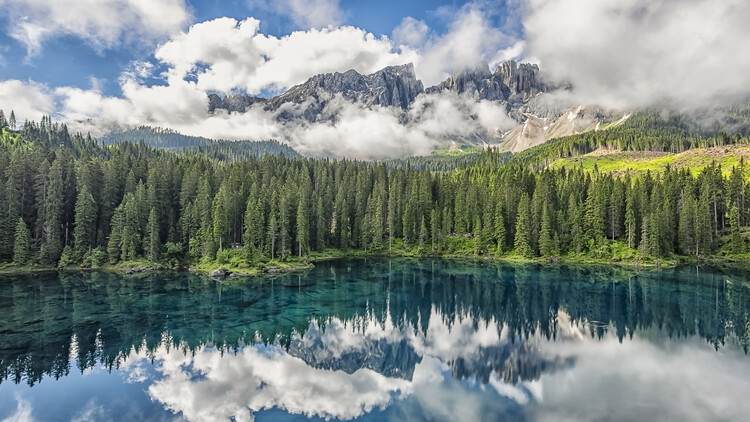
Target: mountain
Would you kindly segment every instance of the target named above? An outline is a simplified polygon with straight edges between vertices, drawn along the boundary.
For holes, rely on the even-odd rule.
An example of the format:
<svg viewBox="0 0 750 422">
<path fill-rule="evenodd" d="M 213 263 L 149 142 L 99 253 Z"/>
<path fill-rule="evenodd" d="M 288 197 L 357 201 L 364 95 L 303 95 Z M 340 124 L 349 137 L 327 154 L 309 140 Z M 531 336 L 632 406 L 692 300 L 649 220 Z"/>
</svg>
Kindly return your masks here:
<svg viewBox="0 0 750 422">
<path fill-rule="evenodd" d="M 354 70 L 316 75 L 299 85 L 293 87 L 283 94 L 268 99 L 247 95 L 233 95 L 222 98 L 215 94 L 209 96 L 208 111 L 245 112 L 250 106 L 259 105 L 266 111 L 273 112 L 276 120 L 283 123 L 299 119 L 308 122 L 333 122 L 338 120 L 339 107 L 328 107 L 336 97 L 367 107 L 378 106 L 395 108 L 400 114 L 402 122 L 407 123 L 415 117 L 408 112 L 420 95 L 430 96 L 451 93 L 470 101 L 488 101 L 495 104 L 519 125 L 505 132 L 482 129 L 479 125 L 469 133 L 455 134 L 442 140 L 477 146 L 499 145 L 502 151 L 517 152 L 540 144 L 552 138 L 577 134 L 596 129 L 622 118 L 624 113 L 618 114 L 590 107 L 563 109 L 545 102 L 543 94 L 570 87 L 547 83 L 537 64 L 519 63 L 511 60 L 500 64 L 493 71 L 486 62 L 450 75 L 445 81 L 425 89 L 421 81 L 417 79 L 413 65 L 391 66 L 369 75 L 363 75 Z M 467 112 L 466 119 L 477 119 L 472 112 Z"/>
<path fill-rule="evenodd" d="M 310 122 L 333 120 L 337 116 L 325 113 L 325 107 L 336 95 L 340 95 L 346 100 L 360 103 L 366 106 L 378 105 L 388 107 L 397 107 L 405 111 L 411 105 L 418 95 L 425 91 L 421 81 L 417 79 L 412 63 L 399 66 L 390 66 L 369 75 L 363 75 L 353 70 L 342 73 L 330 73 L 313 76 L 304 83 L 293 87 L 283 94 L 268 99 L 247 95 L 235 95 L 222 98 L 215 94 L 209 95 L 209 113 L 221 109 L 231 112 L 245 112 L 249 107 L 262 103 L 264 110 L 278 112 L 277 118 L 282 121 L 301 116 Z M 292 111 L 287 105 L 297 106 Z"/>
<path fill-rule="evenodd" d="M 508 102 L 512 105 L 525 104 L 536 95 L 546 91 L 546 87 L 540 76 L 538 66 L 534 64 L 523 63 L 519 65 L 514 61 L 507 61 L 498 66 L 493 73 L 485 61 L 475 68 L 452 74 L 447 80 L 433 87 L 427 88 L 425 92 L 429 94 L 450 91 L 460 94 L 470 94 L 481 100 Z"/>
<path fill-rule="evenodd" d="M 420 94 L 437 94 L 443 92 L 471 95 L 478 99 L 506 103 L 508 112 L 519 110 L 537 95 L 547 91 L 547 87 L 543 81 L 537 65 L 525 63 L 519 64 L 513 60 L 500 64 L 492 73 L 486 61 L 475 68 L 456 73 L 438 85 L 425 89 L 415 73 L 413 64 L 390 66 L 372 74 L 363 75 L 354 70 L 316 75 L 299 85 L 293 87 L 283 94 L 268 99 L 247 95 L 233 95 L 222 98 L 215 94 L 209 95 L 208 109 L 210 113 L 221 109 L 231 112 L 244 112 L 253 105 L 261 103 L 266 111 L 277 111 L 288 105 L 302 106 L 303 110 L 288 111 L 283 109 L 278 116 L 282 121 L 296 115 L 300 115 L 310 122 L 330 120 L 335 116 L 325 115 L 325 107 L 336 94 L 347 100 L 369 106 L 397 107 L 406 111 Z M 515 112 L 517 120 L 525 120 L 521 114 Z"/>
</svg>

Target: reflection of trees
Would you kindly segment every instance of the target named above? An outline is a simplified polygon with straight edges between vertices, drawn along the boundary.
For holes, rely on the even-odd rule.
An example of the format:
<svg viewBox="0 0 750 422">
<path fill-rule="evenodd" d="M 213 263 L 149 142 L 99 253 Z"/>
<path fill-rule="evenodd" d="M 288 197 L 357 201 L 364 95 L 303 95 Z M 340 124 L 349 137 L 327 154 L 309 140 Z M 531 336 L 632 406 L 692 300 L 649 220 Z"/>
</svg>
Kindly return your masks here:
<svg viewBox="0 0 750 422">
<path fill-rule="evenodd" d="M 409 377 L 420 357 L 405 343 L 373 342 L 370 348 L 351 352 L 342 359 L 320 360 L 293 340 L 292 332 L 306 334 L 311 319 L 322 321 L 334 317 L 346 322 L 372 316 L 382 324 L 389 318 L 395 328 L 408 326 L 424 333 L 435 314 L 449 324 L 459 316 L 469 316 L 476 323 L 493 320 L 510 334 L 508 345 L 477 349 L 476 358 L 458 357 L 449 363 L 457 376 L 474 376 L 485 381 L 492 371 L 500 371 L 507 381 L 537 377 L 549 365 L 557 367 L 565 362 L 534 360 L 525 339 L 537 335 L 554 338 L 558 335 L 558 312 L 565 311 L 576 324 L 585 324 L 593 338 L 613 329 L 621 341 L 640 329 L 655 328 L 675 338 L 699 335 L 718 349 L 732 336 L 747 350 L 750 302 L 750 287 L 746 273 L 687 269 L 635 272 L 615 269 L 560 267 L 551 271 L 532 266 L 434 260 L 382 260 L 325 262 L 309 273 L 261 281 L 218 283 L 191 274 L 151 275 L 143 277 L 123 277 L 106 273 L 17 276 L 0 279 L 0 307 L 8 315 L 0 325 L 0 379 L 36 383 L 46 374 L 56 378 L 68 374 L 71 357 L 79 371 L 99 363 L 114 368 L 135 349 L 151 350 L 166 341 L 187 351 L 208 343 L 229 350 L 257 340 L 277 341 L 311 365 L 352 371 L 365 366 L 385 374 Z"/>
</svg>

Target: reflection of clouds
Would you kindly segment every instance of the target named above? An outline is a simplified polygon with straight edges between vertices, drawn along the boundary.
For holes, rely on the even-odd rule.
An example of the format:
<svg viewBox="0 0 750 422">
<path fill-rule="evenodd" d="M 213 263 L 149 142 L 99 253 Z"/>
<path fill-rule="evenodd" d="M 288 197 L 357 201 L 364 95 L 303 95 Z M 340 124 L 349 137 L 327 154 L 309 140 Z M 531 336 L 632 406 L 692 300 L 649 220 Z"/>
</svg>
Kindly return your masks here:
<svg viewBox="0 0 750 422">
<path fill-rule="evenodd" d="M 539 347 L 566 356 L 576 356 L 576 365 L 565 370 L 542 375 L 538 383 L 541 389 L 539 393 L 540 402 L 528 409 L 535 420 L 546 421 L 633 420 L 731 421 L 747 420 L 750 409 L 747 393 L 750 389 L 750 366 L 746 357 L 739 351 L 724 350 L 716 352 L 704 342 L 695 338 L 677 341 L 668 340 L 660 345 L 637 336 L 630 341 L 620 343 L 615 333 L 610 333 L 600 340 L 584 337 L 580 341 L 557 343 L 547 342 Z"/>
<path fill-rule="evenodd" d="M 386 420 L 483 420 L 492 419 L 552 421 L 625 420 L 739 420 L 750 411 L 750 404 L 743 397 L 750 388 L 750 368 L 743 357 L 728 351 L 715 352 L 703 342 L 693 339 L 655 344 L 639 337 L 621 344 L 615 334 L 607 334 L 599 340 L 586 336 L 587 324 L 572 322 L 564 311 L 559 314 L 554 341 L 537 334 L 526 340 L 518 339 L 496 321 L 473 318 L 468 314 L 447 317 L 434 309 L 424 330 L 405 324 L 397 326 L 388 318 L 363 317 L 345 320 L 334 318 L 311 322 L 306 332 L 292 334 L 287 351 L 278 346 L 259 344 L 243 347 L 233 354 L 206 345 L 191 354 L 167 341 L 154 351 L 133 353 L 123 364 L 124 370 L 141 378 L 145 373 L 142 366 L 154 359 L 157 373 L 149 388 L 150 397 L 190 421 L 223 420 L 251 421 L 262 410 L 277 409 L 294 414 L 348 420 L 376 411 L 375 417 Z"/>
<path fill-rule="evenodd" d="M 239 349 L 236 354 L 227 354 L 206 345 L 192 354 L 186 354 L 181 347 L 168 347 L 169 341 L 151 353 L 134 351 L 121 365 L 131 379 L 143 380 L 142 365 L 153 357 L 159 374 L 149 388 L 151 397 L 191 421 L 218 420 L 233 417 L 239 421 L 251 421 L 257 411 L 276 408 L 295 414 L 328 418 L 352 419 L 390 405 L 394 398 L 401 400 L 404 414 L 412 412 L 437 420 L 478 419 L 488 408 L 487 396 L 491 397 L 493 412 L 504 412 L 507 407 L 527 402 L 534 396 L 527 387 L 506 384 L 497 373 L 491 374 L 489 387 L 472 375 L 467 380 L 456 379 L 450 363 L 459 358 L 468 361 L 484 359 L 483 350 L 510 344 L 509 332 L 494 320 L 478 320 L 467 314 L 447 318 L 433 308 L 428 327 L 423 331 L 407 324 L 398 327 L 388 318 L 381 322 L 375 316 L 344 321 L 330 317 L 323 324 L 313 320 L 303 334 L 292 334 L 288 352 L 277 346 L 258 344 Z"/>
<path fill-rule="evenodd" d="M 27 401 L 21 398 L 19 394 L 15 396 L 17 403 L 16 411 L 10 416 L 2 420 L 2 422 L 30 422 L 34 420 L 32 416 L 32 408 L 30 402 Z"/>
<path fill-rule="evenodd" d="M 253 421 L 253 412 L 276 407 L 295 414 L 350 419 L 368 412 L 389 402 L 393 393 L 406 389 L 406 382 L 398 379 L 390 379 L 371 370 L 363 369 L 351 374 L 312 368 L 300 359 L 287 354 L 277 347 L 258 345 L 243 348 L 234 355 L 225 355 L 214 349 L 204 347 L 191 356 L 187 356 L 178 350 L 161 348 L 156 351 L 157 368 L 163 378 L 149 386 L 149 394 L 174 412 L 181 412 L 190 421 L 225 420 L 232 416 L 239 421 Z"/>
</svg>

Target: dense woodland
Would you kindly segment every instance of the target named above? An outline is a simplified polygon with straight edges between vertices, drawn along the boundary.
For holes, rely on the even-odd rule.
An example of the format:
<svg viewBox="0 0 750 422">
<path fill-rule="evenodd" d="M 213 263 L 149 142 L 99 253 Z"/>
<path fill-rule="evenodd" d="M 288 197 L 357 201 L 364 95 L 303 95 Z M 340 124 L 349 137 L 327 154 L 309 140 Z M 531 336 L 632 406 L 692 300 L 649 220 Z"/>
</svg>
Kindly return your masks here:
<svg viewBox="0 0 750 422">
<path fill-rule="evenodd" d="M 247 264 L 309 256 L 311 252 L 333 249 L 381 254 L 474 254 L 482 256 L 518 255 L 523 257 L 580 255 L 610 260 L 618 247 L 637 259 L 683 255 L 707 256 L 719 252 L 741 254 L 748 249 L 741 230 L 750 223 L 750 194 L 743 163 L 725 176 L 716 164 L 695 177 L 687 170 L 623 177 L 577 169 L 540 169 L 525 162 L 506 161 L 500 153 L 486 152 L 469 168 L 435 172 L 405 166 L 389 167 L 384 163 L 324 160 L 271 154 L 239 161 L 223 160 L 199 152 L 177 153 L 129 142 L 100 147 L 94 138 L 68 134 L 66 126 L 45 118 L 39 123 L 27 122 L 20 128 L 3 114 L 0 123 L 3 133 L 0 156 L 0 262 L 54 266 L 97 266 L 139 259 L 189 263 L 240 260 Z M 619 141 L 622 146 L 656 145 L 653 133 L 638 139 L 638 124 L 625 127 L 633 137 Z M 664 139 L 661 148 L 667 148 L 680 141 Z M 577 148 L 572 140 L 559 141 Z M 543 154 L 553 143 L 538 149 Z"/>
</svg>

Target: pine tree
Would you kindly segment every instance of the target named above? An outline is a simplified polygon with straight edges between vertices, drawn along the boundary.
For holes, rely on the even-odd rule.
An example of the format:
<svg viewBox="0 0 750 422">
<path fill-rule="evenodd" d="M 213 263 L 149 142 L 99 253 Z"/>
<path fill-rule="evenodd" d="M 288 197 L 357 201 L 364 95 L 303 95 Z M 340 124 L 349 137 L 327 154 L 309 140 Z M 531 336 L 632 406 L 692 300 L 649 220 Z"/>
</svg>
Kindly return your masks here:
<svg viewBox="0 0 750 422">
<path fill-rule="evenodd" d="M 110 234 L 107 246 L 107 251 L 110 263 L 115 264 L 120 260 L 122 255 L 123 231 L 125 223 L 124 206 L 122 204 L 116 208 L 111 219 Z"/>
<path fill-rule="evenodd" d="M 730 246 L 732 253 L 737 254 L 741 254 L 745 252 L 745 247 L 744 242 L 741 235 L 740 220 L 739 215 L 739 209 L 736 203 L 732 203 L 730 210 L 730 229 L 731 233 Z"/>
<path fill-rule="evenodd" d="M 297 240 L 299 257 L 302 257 L 309 249 L 309 241 L 310 235 L 309 224 L 308 205 L 306 201 L 300 200 L 298 204 L 296 216 L 297 226 Z"/>
<path fill-rule="evenodd" d="M 275 259 L 276 242 L 278 237 L 278 223 L 276 213 L 272 212 L 269 220 L 268 231 L 269 242 L 270 248 L 271 260 Z"/>
<path fill-rule="evenodd" d="M 218 241 L 219 251 L 223 253 L 224 239 L 229 235 L 229 223 L 227 201 L 227 193 L 224 185 L 222 185 L 212 202 L 213 230 L 213 238 Z"/>
<path fill-rule="evenodd" d="M 13 262 L 17 265 L 24 265 L 29 261 L 30 253 L 30 233 L 26 224 L 21 217 L 19 218 L 15 229 L 15 236 Z"/>
<path fill-rule="evenodd" d="M 263 220 L 262 211 L 259 205 L 261 201 L 257 200 L 251 195 L 247 202 L 244 220 L 243 245 L 246 255 L 246 260 L 250 262 L 254 261 L 260 248 L 260 243 L 263 236 Z"/>
<path fill-rule="evenodd" d="M 62 163 L 59 157 L 52 162 L 47 179 L 47 188 L 43 206 L 45 218 L 42 233 L 41 263 L 46 264 L 57 263 L 61 255 L 63 247 L 61 240 L 62 236 L 62 218 L 64 211 L 64 201 Z"/>
<path fill-rule="evenodd" d="M 686 255 L 692 254 L 695 246 L 695 201 L 690 193 L 686 193 L 683 201 L 683 205 L 679 215 L 678 230 L 678 242 L 682 253 Z"/>
<path fill-rule="evenodd" d="M 430 229 L 431 239 L 431 252 L 434 253 L 436 252 L 436 243 L 439 247 L 440 237 L 441 231 L 439 226 L 438 215 L 436 208 L 432 208 L 430 216 L 431 230 Z"/>
<path fill-rule="evenodd" d="M 9 118 L 9 125 L 10 129 L 15 131 L 17 129 L 17 125 L 15 113 L 12 109 Z"/>
<path fill-rule="evenodd" d="M 161 243 L 159 229 L 159 221 L 155 206 L 152 207 L 149 215 L 145 237 L 146 243 L 144 250 L 150 261 L 157 261 L 161 252 Z"/>
<path fill-rule="evenodd" d="M 514 245 L 516 253 L 527 258 L 533 257 L 533 251 L 530 242 L 530 225 L 529 221 L 530 215 L 530 208 L 528 195 L 524 193 L 521 197 L 518 208 L 516 223 L 516 232 Z"/>
<path fill-rule="evenodd" d="M 74 238 L 74 251 L 77 259 L 81 259 L 86 253 L 91 251 L 95 243 L 97 214 L 97 205 L 87 185 L 83 185 L 81 190 L 78 195 L 75 207 L 75 226 L 73 234 Z"/>
<path fill-rule="evenodd" d="M 635 196 L 632 189 L 628 188 L 628 194 L 626 197 L 626 202 L 625 221 L 628 243 L 629 249 L 634 247 L 636 228 L 636 211 Z"/>
<path fill-rule="evenodd" d="M 506 242 L 506 235 L 505 222 L 502 211 L 498 210 L 497 214 L 495 217 L 495 230 L 494 235 L 497 242 L 496 251 L 498 255 L 503 253 Z"/>
<path fill-rule="evenodd" d="M 694 227 L 695 227 L 695 255 L 698 256 L 701 252 L 707 254 L 711 252 L 712 246 L 712 237 L 711 214 L 710 208 L 711 204 L 710 200 L 711 194 L 708 189 L 702 189 L 700 199 L 696 207 Z"/>
<path fill-rule="evenodd" d="M 326 241 L 327 217 L 326 219 L 325 210 L 323 204 L 323 197 L 318 197 L 316 208 L 316 248 L 319 252 L 325 249 Z"/>
<path fill-rule="evenodd" d="M 643 220 L 642 227 L 641 239 L 639 247 L 641 255 L 645 257 L 652 253 L 651 239 L 650 226 L 650 216 L 646 216 Z"/>
<path fill-rule="evenodd" d="M 541 227 L 540 232 L 539 247 L 540 255 L 545 256 L 549 256 L 555 252 L 553 247 L 552 224 L 551 220 L 548 206 L 544 206 L 542 212 Z"/>
</svg>

